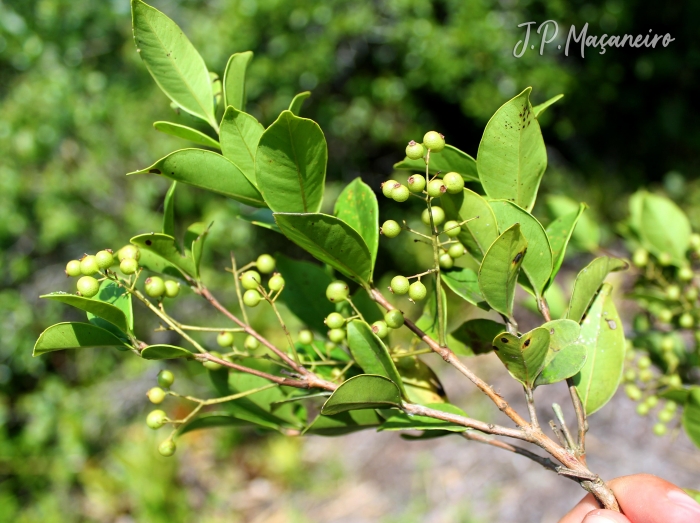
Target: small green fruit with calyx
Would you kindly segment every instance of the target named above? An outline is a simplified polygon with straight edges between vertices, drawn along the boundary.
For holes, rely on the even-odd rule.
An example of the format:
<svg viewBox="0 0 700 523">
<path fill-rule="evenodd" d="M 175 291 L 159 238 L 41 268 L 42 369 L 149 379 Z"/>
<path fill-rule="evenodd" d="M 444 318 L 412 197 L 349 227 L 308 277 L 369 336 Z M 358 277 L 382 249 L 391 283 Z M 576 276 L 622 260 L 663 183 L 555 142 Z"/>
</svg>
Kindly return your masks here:
<svg viewBox="0 0 700 523">
<path fill-rule="evenodd" d="M 67 263 L 65 271 L 66 275 L 72 277 L 77 277 L 82 274 L 80 266 L 80 260 L 72 260 Z"/>
<path fill-rule="evenodd" d="M 161 277 L 155 276 L 151 276 L 145 280 L 145 291 L 147 295 L 154 298 L 158 298 L 164 295 L 165 291 L 165 283 Z"/>
<path fill-rule="evenodd" d="M 90 276 L 99 272 L 100 268 L 94 255 L 85 255 L 80 261 L 80 269 L 82 274 L 86 276 Z"/>
<path fill-rule="evenodd" d="M 393 200 L 400 203 L 404 202 L 408 199 L 410 195 L 410 191 L 406 186 L 399 184 L 399 186 L 394 188 L 392 192 L 391 196 Z"/>
<path fill-rule="evenodd" d="M 398 295 L 402 295 L 406 294 L 409 290 L 410 284 L 408 279 L 404 276 L 398 275 L 391 279 L 390 288 L 393 293 Z"/>
<path fill-rule="evenodd" d="M 110 249 L 107 249 L 96 252 L 95 259 L 100 270 L 107 269 L 114 264 L 114 257 L 113 253 Z"/>
<path fill-rule="evenodd" d="M 456 259 L 462 256 L 466 253 L 466 249 L 464 247 L 461 243 L 456 243 L 449 246 L 448 253 L 452 259 Z"/>
<path fill-rule="evenodd" d="M 178 296 L 180 291 L 180 283 L 173 280 L 167 280 L 164 282 L 165 286 L 165 296 L 169 298 L 174 298 Z"/>
<path fill-rule="evenodd" d="M 385 338 L 388 334 L 388 327 L 385 321 L 379 320 L 374 322 L 371 327 L 374 334 L 377 335 L 381 339 Z"/>
<path fill-rule="evenodd" d="M 447 188 L 443 180 L 439 179 L 434 179 L 429 182 L 427 188 L 428 195 L 433 198 L 438 198 L 447 192 Z"/>
<path fill-rule="evenodd" d="M 136 246 L 132 245 L 126 245 L 119 250 L 117 256 L 120 262 L 126 259 L 133 259 L 137 261 L 140 259 L 140 251 Z"/>
<path fill-rule="evenodd" d="M 326 290 L 326 296 L 328 300 L 334 303 L 344 302 L 349 296 L 349 289 L 348 284 L 341 280 L 336 280 L 329 284 Z"/>
<path fill-rule="evenodd" d="M 419 174 L 415 174 L 410 176 L 407 181 L 407 185 L 409 189 L 412 193 L 420 193 L 425 189 L 426 185 L 426 181 L 425 177 Z"/>
<path fill-rule="evenodd" d="M 139 264 L 137 260 L 133 258 L 124 258 L 120 263 L 120 271 L 126 275 L 130 275 L 136 273 L 139 267 Z"/>
<path fill-rule="evenodd" d="M 443 177 L 443 181 L 446 187 L 448 193 L 453 194 L 457 194 L 461 192 L 464 188 L 464 180 L 460 174 L 455 172 L 447 172 Z"/>
<path fill-rule="evenodd" d="M 158 447 L 158 451 L 161 455 L 165 457 L 169 457 L 173 456 L 176 450 L 176 445 L 174 441 L 169 439 L 162 442 Z"/>
<path fill-rule="evenodd" d="M 82 276 L 77 282 L 77 289 L 81 296 L 85 297 L 90 298 L 96 295 L 99 291 L 99 283 L 96 279 L 91 276 Z"/>
<path fill-rule="evenodd" d="M 386 181 L 381 184 L 381 189 L 384 196 L 391 199 L 394 189 L 400 186 L 401 184 L 395 180 L 391 179 Z"/>
<path fill-rule="evenodd" d="M 448 253 L 444 253 L 440 255 L 439 259 L 439 263 L 440 267 L 447 270 L 453 268 L 454 264 L 454 260 Z"/>
<path fill-rule="evenodd" d="M 407 157 L 412 160 L 417 160 L 423 158 L 424 154 L 425 154 L 423 145 L 411 140 L 408 144 L 405 151 Z"/>
<path fill-rule="evenodd" d="M 427 290 L 424 284 L 420 281 L 416 281 L 410 285 L 408 293 L 411 300 L 416 301 L 420 301 L 424 299 L 427 294 Z"/>
<path fill-rule="evenodd" d="M 262 298 L 259 292 L 253 289 L 249 289 L 244 293 L 243 297 L 243 301 L 245 305 L 252 308 L 258 306 Z"/>
<path fill-rule="evenodd" d="M 163 402 L 166 396 L 166 392 L 162 388 L 158 387 L 152 387 L 147 393 L 148 398 L 151 403 L 155 404 L 159 404 Z"/>
<path fill-rule="evenodd" d="M 457 237 L 461 232 L 461 227 L 457 221 L 451 220 L 444 224 L 443 232 L 449 237 L 452 238 Z"/>
<path fill-rule="evenodd" d="M 276 264 L 275 260 L 271 255 L 267 254 L 262 254 L 257 258 L 256 262 L 256 266 L 259 271 L 264 274 L 268 274 L 273 272 L 275 268 Z"/>
<path fill-rule="evenodd" d="M 382 225 L 379 232 L 388 238 L 394 238 L 398 236 L 401 232 L 401 227 L 396 221 L 392 220 L 386 220 Z"/>
<path fill-rule="evenodd" d="M 385 313 L 384 320 L 389 328 L 397 329 L 404 325 L 404 316 L 402 312 L 397 309 L 393 309 Z"/>
<path fill-rule="evenodd" d="M 171 387 L 175 379 L 174 375 L 170 370 L 165 369 L 160 371 L 157 377 L 158 384 L 163 388 L 167 388 Z"/>
<path fill-rule="evenodd" d="M 209 370 L 210 370 L 214 371 L 219 369 L 222 368 L 222 365 L 214 361 L 210 361 L 208 360 L 203 362 L 203 366 Z M 222 354 L 216 351 L 210 351 L 209 354 L 219 359 L 222 359 Z"/>
<path fill-rule="evenodd" d="M 313 343 L 314 337 L 313 333 L 310 330 L 306 329 L 305 330 L 301 330 L 299 333 L 298 338 L 299 343 L 306 345 L 309 345 Z"/>
<path fill-rule="evenodd" d="M 221 347 L 231 347 L 234 342 L 234 336 L 232 332 L 226 331 L 221 331 L 217 336 L 216 343 Z"/>
<path fill-rule="evenodd" d="M 285 281 L 281 274 L 275 272 L 270 278 L 268 282 L 268 286 L 271 291 L 279 291 L 285 286 Z"/>
<path fill-rule="evenodd" d="M 340 343 L 345 339 L 346 333 L 344 329 L 336 328 L 338 329 L 332 329 L 328 331 L 328 337 L 332 342 L 336 343 Z"/>
<path fill-rule="evenodd" d="M 436 227 L 443 223 L 445 219 L 445 211 L 440 207 L 436 207 L 434 206 L 430 208 L 430 212 L 427 208 L 422 212 L 421 216 L 421 220 L 424 224 L 430 226 L 431 226 L 430 217 L 432 213 L 433 223 Z"/>
<path fill-rule="evenodd" d="M 443 135 L 435 131 L 428 131 L 424 136 L 423 145 L 430 150 L 430 152 L 436 153 L 443 150 L 445 146 L 445 140 Z"/>
<path fill-rule="evenodd" d="M 244 348 L 247 350 L 256 350 L 260 345 L 260 343 L 258 339 L 251 335 L 248 335 L 245 340 L 244 343 Z"/>
<path fill-rule="evenodd" d="M 253 290 L 257 290 L 261 282 L 261 277 L 259 273 L 255 271 L 247 271 L 240 276 L 241 285 L 242 285 L 244 289 Z"/>
<path fill-rule="evenodd" d="M 160 428 L 167 423 L 167 414 L 162 410 L 157 409 L 150 412 L 147 417 L 146 423 L 150 428 L 155 430 Z"/>
<path fill-rule="evenodd" d="M 331 329 L 341 328 L 345 325 L 346 319 L 342 314 L 335 312 L 328 314 L 325 320 L 325 324 Z"/>
</svg>

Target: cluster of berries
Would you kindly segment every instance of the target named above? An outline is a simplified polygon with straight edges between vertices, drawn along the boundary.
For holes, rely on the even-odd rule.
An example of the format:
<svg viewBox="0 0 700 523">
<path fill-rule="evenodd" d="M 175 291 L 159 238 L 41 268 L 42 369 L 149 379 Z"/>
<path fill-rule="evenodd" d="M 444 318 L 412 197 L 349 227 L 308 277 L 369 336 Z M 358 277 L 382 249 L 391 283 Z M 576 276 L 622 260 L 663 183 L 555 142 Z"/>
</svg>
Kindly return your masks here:
<svg viewBox="0 0 700 523">
<path fill-rule="evenodd" d="M 235 351 L 234 340 L 234 334 L 230 331 L 222 331 L 217 335 L 216 342 L 219 347 L 231 349 Z M 260 345 L 259 339 L 251 335 L 247 335 L 243 344 L 245 349 L 251 351 L 256 350 Z M 209 370 L 217 370 L 223 367 L 222 365 L 213 361 L 203 361 L 203 366 Z M 215 357 L 233 363 L 233 358 L 228 354 L 222 354 L 216 351 L 209 351 L 210 354 Z"/>
<path fill-rule="evenodd" d="M 243 272 L 239 277 L 241 285 L 245 290 L 242 298 L 245 305 L 249 307 L 256 307 L 261 301 L 263 297 L 261 293 L 262 287 L 262 281 L 260 273 L 265 274 L 273 273 L 276 265 L 275 259 L 270 254 L 262 254 L 256 260 L 255 265 L 258 271 L 250 270 Z M 279 292 L 284 288 L 285 281 L 281 274 L 276 272 L 270 276 L 268 283 L 268 287 L 270 291 Z"/>
<path fill-rule="evenodd" d="M 166 390 L 170 388 L 174 382 L 175 377 L 171 371 L 167 370 L 161 370 L 157 376 L 158 386 L 150 389 L 147 393 L 148 398 L 154 405 L 160 405 L 165 399 L 168 394 Z M 146 422 L 148 427 L 155 430 L 160 428 L 171 421 L 163 410 L 157 409 L 150 412 L 147 416 Z M 161 455 L 168 457 L 174 455 L 177 446 L 170 436 L 160 444 L 158 450 Z"/>
</svg>

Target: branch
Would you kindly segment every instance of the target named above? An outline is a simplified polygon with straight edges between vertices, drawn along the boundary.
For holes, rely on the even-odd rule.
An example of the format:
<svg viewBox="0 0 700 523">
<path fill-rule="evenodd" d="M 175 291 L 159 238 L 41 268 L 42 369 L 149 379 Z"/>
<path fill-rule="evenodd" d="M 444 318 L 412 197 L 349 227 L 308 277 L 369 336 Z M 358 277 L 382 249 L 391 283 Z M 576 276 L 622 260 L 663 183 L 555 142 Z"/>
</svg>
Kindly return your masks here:
<svg viewBox="0 0 700 523">
<path fill-rule="evenodd" d="M 585 437 L 588 430 L 588 424 L 585 411 L 577 392 L 572 378 L 568 378 L 567 382 L 573 406 L 577 417 L 578 433 L 578 449 L 580 457 L 585 463 L 585 456 L 586 452 L 585 445 Z"/>
<path fill-rule="evenodd" d="M 532 427 L 539 428 L 539 424 L 536 412 L 536 407 L 534 401 L 533 393 L 532 389 L 527 386 L 524 386 L 525 393 L 527 405 Z"/>
<path fill-rule="evenodd" d="M 479 432 L 471 431 L 466 431 L 460 434 L 466 439 L 480 442 L 524 456 L 538 463 L 547 469 L 557 472 L 560 467 L 555 464 L 552 460 L 538 455 L 524 448 L 512 445 L 508 443 L 489 437 L 486 435 Z"/>
</svg>

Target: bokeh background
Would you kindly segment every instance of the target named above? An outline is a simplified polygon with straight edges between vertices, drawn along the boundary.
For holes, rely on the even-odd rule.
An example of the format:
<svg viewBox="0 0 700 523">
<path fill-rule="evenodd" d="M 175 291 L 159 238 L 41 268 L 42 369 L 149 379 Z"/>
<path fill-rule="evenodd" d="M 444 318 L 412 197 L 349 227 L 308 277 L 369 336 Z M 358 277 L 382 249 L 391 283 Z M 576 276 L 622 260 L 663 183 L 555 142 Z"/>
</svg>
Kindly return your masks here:
<svg viewBox="0 0 700 523">
<path fill-rule="evenodd" d="M 123 174 L 144 166 L 183 144 L 152 129 L 151 122 L 175 117 L 138 57 L 131 36 L 129 0 L 0 0 L 0 521 L 29 522 L 117 521 L 404 522 L 554 521 L 580 496 L 579 489 L 523 460 L 449 438 L 435 442 L 408 443 L 391 434 L 361 434 L 335 439 L 288 439 L 268 434 L 223 430 L 189 436 L 173 460 L 156 455 L 156 438 L 142 421 L 148 409 L 145 394 L 160 367 L 121 354 L 93 351 L 32 359 L 31 346 L 45 326 L 71 316 L 68 310 L 39 301 L 40 293 L 71 289 L 62 272 L 65 261 L 105 247 L 119 248 L 133 234 L 158 230 L 166 181 L 150 176 L 127 178 Z M 432 128 L 441 131 L 451 143 L 475 156 L 485 122 L 504 101 L 531 85 L 535 104 L 563 92 L 566 97 L 541 118 L 550 163 L 542 190 L 587 201 L 603 245 L 616 248 L 615 224 L 626 215 L 626 196 L 643 185 L 666 193 L 680 203 L 700 228 L 698 87 L 700 3 L 638 0 L 435 0 L 152 0 L 181 25 L 213 71 L 221 73 L 230 53 L 251 49 L 256 53 L 248 74 L 249 110 L 267 126 L 300 90 L 314 91 L 303 112 L 320 123 L 329 142 L 329 197 L 358 175 L 376 190 L 402 156 L 405 143 Z M 594 430 L 591 464 L 608 477 L 646 469 L 696 489 L 700 458 L 683 436 L 653 440 L 649 420 L 634 418 L 632 404 L 618 397 Z M 241 210 L 235 202 L 189 189 L 177 192 L 178 224 L 214 220 L 206 259 L 216 270 L 205 277 L 226 286 L 222 269 L 231 248 L 245 262 L 264 251 L 285 251 L 274 233 L 255 228 L 236 218 Z M 587 50 L 584 60 L 576 53 L 566 57 L 551 44 L 542 56 L 532 49 L 516 60 L 511 51 L 523 34 L 518 23 L 556 19 L 562 40 L 571 24 L 589 24 L 589 34 L 669 33 L 676 39 L 668 48 Z M 443 377 L 454 398 L 481 416 L 497 418 L 469 387 L 448 372 Z M 198 369 L 172 365 L 184 390 L 210 394 L 205 377 Z M 383 244 L 378 271 L 412 269 L 420 263 Z M 507 392 L 509 386 L 491 360 L 479 358 L 476 365 Z M 381 213 L 396 216 L 407 211 L 381 199 Z M 254 320 L 261 330 L 268 329 L 270 317 L 260 313 Z M 199 314 L 186 296 L 180 310 Z"/>
</svg>

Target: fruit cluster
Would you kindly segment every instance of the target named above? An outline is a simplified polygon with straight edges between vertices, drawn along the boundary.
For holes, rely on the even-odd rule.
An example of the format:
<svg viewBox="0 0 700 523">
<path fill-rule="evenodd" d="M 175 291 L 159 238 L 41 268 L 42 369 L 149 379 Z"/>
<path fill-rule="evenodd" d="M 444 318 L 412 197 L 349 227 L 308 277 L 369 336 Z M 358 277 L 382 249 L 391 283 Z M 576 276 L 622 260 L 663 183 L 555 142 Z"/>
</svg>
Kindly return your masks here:
<svg viewBox="0 0 700 523">
<path fill-rule="evenodd" d="M 148 398 L 154 405 L 160 405 L 169 393 L 166 390 L 172 386 L 175 378 L 172 372 L 168 370 L 161 370 L 156 378 L 159 386 L 151 388 L 147 393 Z M 146 421 L 147 426 L 154 430 L 158 429 L 171 422 L 166 413 L 161 409 L 152 410 L 147 416 Z M 161 455 L 168 457 L 174 455 L 176 448 L 172 434 L 159 445 L 158 450 Z"/>
<path fill-rule="evenodd" d="M 272 292 L 281 292 L 285 284 L 284 278 L 277 272 L 273 272 L 276 266 L 276 261 L 270 254 L 262 254 L 251 265 L 255 266 L 258 270 L 246 270 L 239 275 L 239 280 L 241 285 L 245 291 L 242 298 L 244 304 L 249 307 L 255 307 L 262 301 L 263 296 L 267 297 L 267 294 L 262 286 L 262 279 L 260 273 L 265 274 L 273 273 L 268 280 L 268 289 Z"/>
</svg>

